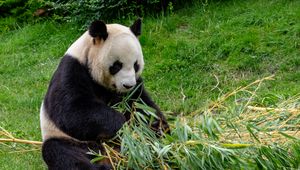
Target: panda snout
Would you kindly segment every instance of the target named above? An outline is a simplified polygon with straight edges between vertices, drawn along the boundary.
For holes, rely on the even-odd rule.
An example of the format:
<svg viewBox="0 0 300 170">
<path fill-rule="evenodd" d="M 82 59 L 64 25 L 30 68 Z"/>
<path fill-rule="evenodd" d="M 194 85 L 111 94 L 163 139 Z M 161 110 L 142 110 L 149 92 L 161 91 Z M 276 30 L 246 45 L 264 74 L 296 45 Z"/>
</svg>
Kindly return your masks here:
<svg viewBox="0 0 300 170">
<path fill-rule="evenodd" d="M 136 85 L 124 84 L 123 83 L 123 87 L 127 88 L 125 89 L 130 89 Z"/>
</svg>

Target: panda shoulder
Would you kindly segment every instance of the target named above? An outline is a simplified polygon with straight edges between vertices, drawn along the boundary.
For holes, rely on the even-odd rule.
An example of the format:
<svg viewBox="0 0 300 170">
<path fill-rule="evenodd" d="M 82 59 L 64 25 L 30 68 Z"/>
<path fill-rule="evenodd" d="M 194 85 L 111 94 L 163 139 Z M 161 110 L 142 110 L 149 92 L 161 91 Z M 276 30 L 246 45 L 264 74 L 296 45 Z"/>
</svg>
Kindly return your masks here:
<svg viewBox="0 0 300 170">
<path fill-rule="evenodd" d="M 86 57 L 89 51 L 91 46 L 92 46 L 92 39 L 87 30 L 86 32 L 79 37 L 68 49 L 65 54 L 65 55 L 72 56 L 70 57 L 74 58 L 82 64 L 84 65 L 86 61 Z"/>
</svg>

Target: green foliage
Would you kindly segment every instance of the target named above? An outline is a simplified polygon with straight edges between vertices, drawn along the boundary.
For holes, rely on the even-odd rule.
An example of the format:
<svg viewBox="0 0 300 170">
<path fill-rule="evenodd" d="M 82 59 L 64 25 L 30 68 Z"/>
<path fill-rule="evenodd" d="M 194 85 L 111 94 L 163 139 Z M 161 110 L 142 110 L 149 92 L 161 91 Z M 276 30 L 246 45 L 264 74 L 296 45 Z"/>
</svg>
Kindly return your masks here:
<svg viewBox="0 0 300 170">
<path fill-rule="evenodd" d="M 131 18 L 142 17 L 150 14 L 155 16 L 159 16 L 165 12 L 173 13 L 174 9 L 173 3 L 166 0 L 149 0 L 145 1 L 125 0 L 58 0 L 60 1 L 52 0 L 8 0 L 6 1 L 0 1 L 0 17 L 4 18 L 7 17 L 13 17 L 20 24 L 24 22 L 32 22 L 41 19 L 40 16 L 52 16 L 49 18 L 62 22 L 76 22 L 82 25 L 86 26 L 94 20 L 99 19 L 107 21 L 112 21 L 116 19 L 121 20 Z"/>
<path fill-rule="evenodd" d="M 11 17 L 5 17 L 7 18 L 3 18 L 0 22 L 1 23 L 0 26 L 0 33 L 3 32 L 7 32 L 11 30 L 14 30 L 20 28 L 20 27 L 15 18 Z"/>
<path fill-rule="evenodd" d="M 244 101 L 242 105 L 236 105 L 228 101 L 224 101 L 221 111 L 229 106 L 236 108 L 232 110 L 223 112 L 219 115 L 212 115 L 209 110 L 203 110 L 202 114 L 193 116 L 177 117 L 170 135 L 166 134 L 163 138 L 158 138 L 145 122 L 145 116 L 133 111 L 132 119 L 119 132 L 119 137 L 121 140 L 121 154 L 108 152 L 108 157 L 110 157 L 116 169 L 129 169 L 127 168 L 137 169 L 212 169 L 298 169 L 300 164 L 299 149 L 300 140 L 292 137 L 286 134 L 281 138 L 276 139 L 270 135 L 267 140 L 248 128 L 248 124 L 252 123 L 251 128 L 258 129 L 262 122 L 253 123 L 252 119 L 232 119 L 232 125 L 224 124 L 224 119 L 235 113 L 236 110 L 244 110 L 239 117 L 247 117 L 255 116 L 255 120 L 261 117 L 265 119 L 265 116 L 258 112 L 252 112 L 249 114 L 244 108 L 249 101 Z M 292 120 L 293 117 L 287 117 L 275 126 L 280 127 L 285 125 L 285 120 Z M 237 125 L 240 132 L 230 132 L 233 123 Z M 236 134 L 243 136 L 248 134 L 254 138 L 245 137 L 235 138 L 230 136 Z M 298 104 L 300 100 L 297 96 L 297 99 L 289 102 L 291 105 Z M 271 120 L 265 124 L 266 128 L 275 121 Z M 277 131 L 273 129 L 264 133 L 268 134 Z M 283 131 L 288 131 L 292 129 L 287 128 Z M 242 126 L 247 126 L 243 131 Z M 276 142 L 269 141 L 273 138 Z M 236 93 L 238 96 L 242 91 Z M 299 116 L 294 120 L 299 120 Z M 148 112 L 151 110 L 143 110 Z M 299 115 L 299 111 L 295 114 Z M 293 133 L 297 133 L 296 129 Z M 281 140 L 285 140 L 283 144 Z M 296 124 L 290 124 L 296 126 Z"/>
<path fill-rule="evenodd" d="M 56 17 L 54 18 L 69 21 L 74 21 L 78 22 L 82 24 L 87 24 L 96 19 L 108 20 L 111 21 L 114 19 L 125 19 L 134 17 L 139 16 L 143 16 L 147 13 L 162 11 L 159 0 L 136 1 L 126 0 L 69 0 L 67 1 L 53 1 L 49 3 L 53 7 L 52 9 Z"/>
<path fill-rule="evenodd" d="M 46 2 L 45 0 L 6 0 L 4 1 L 0 1 L 0 17 L 8 17 L 8 16 L 12 17 L 16 17 L 18 20 L 18 22 L 26 21 L 33 17 L 33 14 L 37 9 L 42 7 L 45 6 Z"/>
</svg>

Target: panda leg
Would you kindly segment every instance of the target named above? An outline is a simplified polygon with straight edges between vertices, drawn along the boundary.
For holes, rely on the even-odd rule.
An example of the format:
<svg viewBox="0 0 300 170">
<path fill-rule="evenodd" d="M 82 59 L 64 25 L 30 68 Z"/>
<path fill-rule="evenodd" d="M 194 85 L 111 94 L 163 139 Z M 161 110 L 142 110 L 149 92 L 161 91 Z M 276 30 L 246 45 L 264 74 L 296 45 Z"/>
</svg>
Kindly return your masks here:
<svg viewBox="0 0 300 170">
<path fill-rule="evenodd" d="M 72 140 L 64 139 L 52 138 L 47 140 L 43 143 L 42 150 L 42 155 L 44 160 L 48 166 L 48 170 L 69 170 L 67 169 L 74 170 L 107 170 L 111 169 L 111 166 L 107 164 L 94 164 L 90 163 L 90 156 L 86 154 L 88 152 L 88 148 L 90 148 L 89 144 L 82 144 Z M 90 149 L 95 149 L 95 145 L 90 147 L 92 148 Z"/>
</svg>

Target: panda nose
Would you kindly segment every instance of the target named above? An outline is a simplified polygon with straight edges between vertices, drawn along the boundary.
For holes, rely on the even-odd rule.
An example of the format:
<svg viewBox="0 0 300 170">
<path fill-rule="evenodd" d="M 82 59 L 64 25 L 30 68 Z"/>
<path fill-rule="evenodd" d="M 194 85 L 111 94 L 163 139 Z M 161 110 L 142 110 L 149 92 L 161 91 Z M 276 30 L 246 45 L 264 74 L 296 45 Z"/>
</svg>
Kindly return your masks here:
<svg viewBox="0 0 300 170">
<path fill-rule="evenodd" d="M 133 85 L 129 85 L 123 84 L 123 88 L 124 87 L 127 89 L 129 89 L 133 87 Z"/>
</svg>

